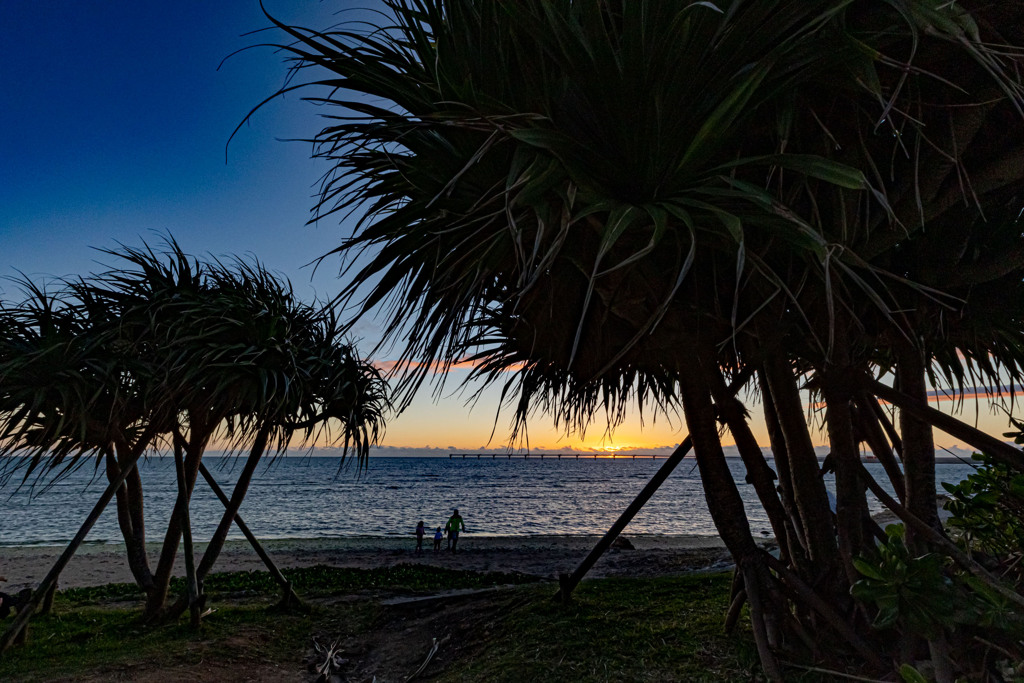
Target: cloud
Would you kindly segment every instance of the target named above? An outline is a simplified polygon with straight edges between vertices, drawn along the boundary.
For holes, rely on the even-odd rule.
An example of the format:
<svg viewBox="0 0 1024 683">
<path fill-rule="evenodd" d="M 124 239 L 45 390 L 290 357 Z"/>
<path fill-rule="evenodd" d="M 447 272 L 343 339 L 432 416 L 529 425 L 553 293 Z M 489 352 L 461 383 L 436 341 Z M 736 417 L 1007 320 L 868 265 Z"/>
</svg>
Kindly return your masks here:
<svg viewBox="0 0 1024 683">
<path fill-rule="evenodd" d="M 983 386 L 965 387 L 962 392 L 943 389 L 926 391 L 929 402 L 937 402 L 968 400 L 974 399 L 991 400 L 998 398 L 1024 398 L 1024 387 L 1018 387 L 1014 385 L 1002 385 L 998 386 Z M 810 408 L 817 410 L 827 407 L 824 402 L 810 403 Z M 882 404 L 889 406 L 889 402 L 879 399 Z"/>
<path fill-rule="evenodd" d="M 371 457 L 378 456 L 389 457 L 393 456 L 424 457 L 477 457 L 506 457 L 510 454 L 514 457 L 519 457 L 528 453 L 531 457 L 568 456 L 609 456 L 614 455 L 618 457 L 647 456 L 669 456 L 676 448 L 675 444 L 643 448 L 626 448 L 615 451 L 610 451 L 605 449 L 568 446 L 553 448 L 509 448 L 505 446 L 482 447 L 474 449 L 459 448 L 451 446 L 443 448 L 426 445 L 421 447 L 399 446 L 379 446 L 371 448 Z M 736 455 L 734 447 L 725 447 L 726 455 Z M 316 449 L 324 455 L 328 455 L 325 449 Z"/>
<path fill-rule="evenodd" d="M 1020 397 L 1024 392 L 1024 388 L 1013 385 L 1002 385 L 998 386 L 965 387 L 962 393 L 945 390 L 935 390 L 927 392 L 929 399 L 939 401 L 952 401 L 964 399 L 990 399 L 1004 397 Z"/>
<path fill-rule="evenodd" d="M 374 367 L 384 373 L 403 372 L 425 369 L 431 374 L 443 374 L 451 370 L 476 369 L 481 363 L 468 359 L 462 359 L 447 365 L 438 361 L 430 363 L 423 363 L 416 361 L 401 361 L 397 360 L 369 361 Z M 507 366 L 503 371 L 516 371 L 522 368 L 525 364 L 517 363 Z"/>
</svg>

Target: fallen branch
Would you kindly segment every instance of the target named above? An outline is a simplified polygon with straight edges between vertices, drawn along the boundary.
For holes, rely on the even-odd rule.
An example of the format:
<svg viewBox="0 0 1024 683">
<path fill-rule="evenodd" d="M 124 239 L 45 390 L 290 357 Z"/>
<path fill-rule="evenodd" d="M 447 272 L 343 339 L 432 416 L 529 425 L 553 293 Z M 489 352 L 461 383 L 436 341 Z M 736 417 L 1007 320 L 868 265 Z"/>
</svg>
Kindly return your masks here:
<svg viewBox="0 0 1024 683">
<path fill-rule="evenodd" d="M 439 642 L 435 636 L 432 646 L 425 659 L 418 669 L 405 680 L 405 683 L 409 683 L 419 676 L 424 671 L 431 661 L 441 646 L 448 642 L 450 635 L 447 635 Z"/>
<path fill-rule="evenodd" d="M 314 637 L 313 642 L 315 651 L 320 655 L 324 657 L 324 663 L 315 666 L 315 670 L 319 675 L 317 679 L 318 683 L 322 681 L 326 683 L 331 680 L 332 676 L 348 661 L 340 657 L 341 652 L 341 648 L 338 640 L 333 641 L 329 647 L 323 647 Z"/>
</svg>

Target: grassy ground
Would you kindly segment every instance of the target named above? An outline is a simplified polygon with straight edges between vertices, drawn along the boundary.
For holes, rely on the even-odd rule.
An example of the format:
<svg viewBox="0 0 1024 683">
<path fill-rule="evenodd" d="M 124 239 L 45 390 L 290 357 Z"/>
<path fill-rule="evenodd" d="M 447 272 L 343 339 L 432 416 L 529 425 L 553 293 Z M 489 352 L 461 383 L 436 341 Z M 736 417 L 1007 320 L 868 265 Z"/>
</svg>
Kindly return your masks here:
<svg viewBox="0 0 1024 683">
<path fill-rule="evenodd" d="M 316 657 L 311 643 L 338 644 L 343 681 L 404 681 L 423 662 L 435 638 L 443 643 L 421 676 L 434 681 L 495 682 L 756 680 L 756 655 L 744 625 L 731 638 L 721 633 L 729 586 L 729 575 L 705 575 L 642 579 L 607 579 L 583 582 L 569 607 L 552 602 L 553 585 L 531 583 L 523 576 L 473 574 L 420 567 L 367 571 L 318 568 L 288 572 L 299 593 L 313 605 L 308 613 L 282 613 L 272 608 L 277 596 L 267 574 L 214 575 L 207 584 L 210 604 L 217 608 L 197 634 L 182 623 L 153 628 L 138 625 L 139 597 L 130 585 L 66 591 L 58 595 L 53 614 L 34 619 L 28 644 L 11 650 L 0 659 L 0 681 L 103 680 L 290 681 L 314 679 L 307 667 Z M 467 595 L 429 597 L 454 588 L 485 590 Z M 486 591 L 495 584 L 510 586 Z"/>
<path fill-rule="evenodd" d="M 750 680 L 757 668 L 756 655 L 749 633 L 743 629 L 733 637 L 723 635 L 723 616 L 727 602 L 729 575 L 707 575 L 698 577 L 647 579 L 607 579 L 583 583 L 569 608 L 550 601 L 551 590 L 536 591 L 504 615 L 480 645 L 477 655 L 454 665 L 440 680 L 463 681 L 722 681 Z"/>
</svg>

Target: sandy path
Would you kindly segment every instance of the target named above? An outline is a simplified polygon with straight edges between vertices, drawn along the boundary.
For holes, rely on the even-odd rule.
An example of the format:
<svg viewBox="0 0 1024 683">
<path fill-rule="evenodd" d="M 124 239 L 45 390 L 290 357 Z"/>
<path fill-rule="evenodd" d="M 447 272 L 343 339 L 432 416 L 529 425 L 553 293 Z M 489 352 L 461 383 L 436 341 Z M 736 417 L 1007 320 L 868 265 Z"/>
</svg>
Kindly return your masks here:
<svg viewBox="0 0 1024 683">
<path fill-rule="evenodd" d="M 345 538 L 266 541 L 265 546 L 279 567 L 301 567 L 322 564 L 341 567 L 370 568 L 412 563 L 478 571 L 520 572 L 553 578 L 560 572 L 571 572 L 599 539 L 595 536 L 479 537 L 466 533 L 460 540 L 460 553 L 427 551 L 422 554 L 414 553 L 414 540 L 398 538 Z M 628 536 L 636 550 L 612 550 L 601 559 L 590 573 L 592 577 L 621 575 L 648 576 L 728 564 L 728 555 L 718 537 Z M 65 570 L 60 580 L 60 587 L 78 587 L 133 581 L 124 557 L 123 545 L 84 545 Z M 7 578 L 6 591 L 34 587 L 45 575 L 63 549 L 58 546 L 0 547 L 0 575 Z M 218 560 L 215 571 L 263 570 L 263 563 L 245 541 L 229 541 Z M 151 562 L 155 564 L 158 548 L 151 549 Z M 179 553 L 178 575 L 183 571 Z"/>
</svg>

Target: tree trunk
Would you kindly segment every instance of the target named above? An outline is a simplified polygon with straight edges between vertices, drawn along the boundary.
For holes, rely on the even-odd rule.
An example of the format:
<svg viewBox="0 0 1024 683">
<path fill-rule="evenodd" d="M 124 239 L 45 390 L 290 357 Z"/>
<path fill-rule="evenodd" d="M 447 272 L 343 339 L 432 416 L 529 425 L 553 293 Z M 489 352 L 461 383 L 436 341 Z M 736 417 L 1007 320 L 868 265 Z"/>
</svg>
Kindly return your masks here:
<svg viewBox="0 0 1024 683">
<path fill-rule="evenodd" d="M 154 589 L 148 597 L 144 615 L 144 621 L 151 621 L 159 617 L 164 607 L 167 597 L 174 564 L 182 534 L 181 513 L 182 500 L 179 496 L 172 511 L 154 578 Z M 186 443 L 180 433 L 176 432 L 174 436 L 176 443 L 182 443 L 185 455 L 184 466 L 187 489 L 189 497 L 194 489 L 200 463 L 207 443 L 212 434 L 213 429 L 200 420 L 190 419 L 190 437 Z"/>
<path fill-rule="evenodd" d="M 190 493 L 186 480 L 184 464 L 181 445 L 177 442 L 174 446 L 174 454 L 178 492 L 178 499 L 183 502 L 180 506 L 181 525 L 184 547 L 184 554 L 188 600 L 188 604 L 191 614 L 191 624 L 194 629 L 198 629 L 201 623 L 202 603 L 202 587 L 197 579 L 194 555 L 193 541 L 189 513 Z"/>
<path fill-rule="evenodd" d="M 1024 472 L 1024 453 L 1018 448 L 1002 441 L 964 422 L 931 407 L 927 403 L 882 383 L 876 380 L 869 380 L 866 387 L 880 398 L 897 406 L 901 412 L 906 411 L 954 437 L 991 456 L 998 461 L 1019 472 Z"/>
<path fill-rule="evenodd" d="M 840 552 L 845 572 L 850 586 L 860 578 L 852 560 L 863 552 L 865 546 L 863 530 L 864 519 L 867 515 L 867 510 L 864 485 L 860 477 L 861 466 L 859 449 L 853 431 L 853 421 L 850 406 L 850 393 L 843 377 L 822 375 L 822 392 L 826 402 L 826 420 L 832 453 L 836 469 L 837 526 Z"/>
<path fill-rule="evenodd" d="M 865 404 L 869 405 L 878 422 L 881 426 L 892 445 L 892 449 L 901 461 L 903 456 L 902 440 L 894 426 L 890 417 L 881 406 L 877 398 L 868 392 L 860 392 L 865 399 Z"/>
<path fill-rule="evenodd" d="M 910 512 L 936 530 L 942 530 L 937 513 L 933 430 L 929 423 L 908 411 L 900 410 L 900 427 L 903 439 L 903 458 L 906 490 L 904 499 Z M 927 404 L 926 366 L 919 351 L 904 340 L 896 345 L 897 362 L 896 375 L 900 391 L 917 401 Z M 908 529 L 908 542 L 914 543 L 914 533 Z"/>
<path fill-rule="evenodd" d="M 23 632 L 28 622 L 57 582 L 61 573 L 70 561 L 104 510 L 115 496 L 117 491 L 122 485 L 154 436 L 156 431 L 152 426 L 147 426 L 135 448 L 134 452 L 130 454 L 122 468 L 119 476 L 109 483 L 106 489 L 64 551 L 33 593 L 28 604 L 21 608 L 11 624 L 0 639 L 0 653 L 5 652 Z"/>
<path fill-rule="evenodd" d="M 138 467 L 132 467 L 128 473 L 125 486 L 129 494 L 129 512 L 131 516 L 133 533 L 136 546 L 140 549 L 141 555 L 140 559 L 144 566 L 149 583 L 152 583 L 152 576 L 145 550 L 146 537 L 144 515 L 144 503 L 143 490 L 140 473 Z M 131 451 L 128 444 L 118 443 L 116 449 L 119 465 L 122 460 L 127 460 Z"/>
<path fill-rule="evenodd" d="M 688 435 L 663 464 L 658 471 L 637 495 L 571 575 L 560 575 L 560 589 L 553 598 L 564 603 L 568 602 L 571 593 L 596 562 L 608 549 L 621 532 L 675 469 L 692 447 L 692 438 Z M 724 390 L 725 395 L 732 397 L 749 381 L 753 374 L 752 368 L 748 367 L 735 376 Z"/>
<path fill-rule="evenodd" d="M 291 584 L 274 562 L 244 521 L 236 511 L 234 521 L 255 551 L 264 563 L 273 578 L 277 581 L 283 592 L 281 606 L 297 605 L 302 606 L 302 602 L 292 588 Z M 200 464 L 200 472 L 218 498 L 226 508 L 230 506 L 230 501 L 204 464 Z"/>
<path fill-rule="evenodd" d="M 765 417 L 765 422 L 776 467 L 779 476 L 778 483 L 781 501 L 794 534 L 790 544 L 790 549 L 793 554 L 790 558 L 801 573 L 805 572 L 808 544 L 808 540 L 795 504 L 792 488 L 793 483 L 789 452 L 774 407 L 763 369 L 758 375 L 758 379 L 763 399 L 762 403 Z"/>
<path fill-rule="evenodd" d="M 905 481 L 901 470 L 885 432 L 884 427 L 879 421 L 875 412 L 871 407 L 871 403 L 877 408 L 877 401 L 872 397 L 860 393 L 856 398 L 856 404 L 855 422 L 871 450 L 883 467 L 901 501 L 905 503 Z"/>
<path fill-rule="evenodd" d="M 766 512 L 783 556 L 787 558 L 792 557 L 789 547 L 790 527 L 787 523 L 788 517 L 779 498 L 775 483 L 777 476 L 768 465 L 760 448 L 745 418 L 745 410 L 739 400 L 728 390 L 720 373 L 707 373 L 714 376 L 708 377 L 720 420 L 726 424 L 734 438 L 737 448 L 746 468 L 749 481 L 754 487 L 760 501 Z"/>
<path fill-rule="evenodd" d="M 610 528 L 571 575 L 561 575 L 559 591 L 553 597 L 563 603 L 568 603 L 574 589 L 602 555 L 609 549 L 616 538 L 666 480 L 692 448 L 692 438 L 688 435 L 663 464 L 658 471 L 620 515 Z"/>
<path fill-rule="evenodd" d="M 141 544 L 134 526 L 132 508 L 134 504 L 126 480 L 132 476 L 129 472 L 126 477 L 122 477 L 122 468 L 118 463 L 113 452 L 109 450 L 104 457 L 108 482 L 123 481 L 116 492 L 115 504 L 118 522 L 126 548 L 126 557 L 129 568 L 137 585 L 147 594 L 151 591 L 153 577 L 149 566 L 144 543 L 144 530 Z"/>
<path fill-rule="evenodd" d="M 245 465 L 237 481 L 219 524 L 207 546 L 196 572 L 197 581 L 201 584 L 212 568 L 226 540 L 227 536 L 244 499 L 253 474 L 265 450 L 269 437 L 270 425 L 263 425 L 256 436 Z M 184 599 L 180 598 L 166 611 L 165 618 L 174 619 L 188 606 L 187 595 Z"/>
<path fill-rule="evenodd" d="M 826 623 L 833 628 L 868 661 L 877 668 L 884 669 L 886 664 L 879 655 L 860 635 L 836 609 L 834 605 L 823 599 L 797 575 L 781 562 L 766 552 L 764 558 L 769 567 L 779 575 L 779 580 L 788 586 L 801 601 L 824 618 Z M 819 633 L 816 644 L 828 641 Z"/>
<path fill-rule="evenodd" d="M 763 598 L 769 591 L 769 575 L 750 531 L 743 503 L 731 474 L 718 437 L 714 408 L 708 388 L 695 371 L 682 372 L 679 379 L 685 418 L 691 436 L 709 511 L 719 533 L 743 574 L 746 593 L 750 605 L 752 626 L 759 655 L 766 676 L 773 681 L 782 681 L 781 669 L 771 647 L 769 622 L 775 621 L 771 601 L 766 605 Z"/>
<path fill-rule="evenodd" d="M 232 495 L 219 524 L 204 553 L 196 574 L 201 582 L 213 566 L 226 540 L 228 533 L 245 497 L 253 474 L 266 448 L 271 428 L 269 424 L 264 424 L 257 433 L 250 454 L 233 490 Z"/>
<path fill-rule="evenodd" d="M 792 370 L 783 356 L 771 355 L 765 359 L 766 383 L 771 394 L 764 401 L 772 400 L 789 457 L 793 498 L 807 537 L 808 556 L 824 570 L 836 568 L 837 547 L 827 495 L 819 473 L 820 469 L 805 419 L 803 406 Z"/>
</svg>

